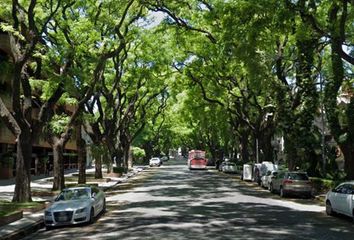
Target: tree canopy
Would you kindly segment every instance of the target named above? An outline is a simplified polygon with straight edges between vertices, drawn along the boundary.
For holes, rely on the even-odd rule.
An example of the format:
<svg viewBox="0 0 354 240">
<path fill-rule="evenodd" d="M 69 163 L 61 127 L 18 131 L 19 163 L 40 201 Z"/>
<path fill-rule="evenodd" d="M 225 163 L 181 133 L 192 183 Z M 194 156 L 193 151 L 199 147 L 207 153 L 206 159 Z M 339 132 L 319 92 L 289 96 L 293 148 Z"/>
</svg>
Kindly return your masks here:
<svg viewBox="0 0 354 240">
<path fill-rule="evenodd" d="M 109 158 L 124 167 L 129 167 L 129 152 L 132 146 L 144 149 L 146 158 L 161 154 L 168 154 L 169 149 L 181 147 L 206 149 L 214 162 L 227 156 L 242 161 L 283 161 L 291 170 L 301 166 L 312 174 L 323 176 L 334 171 L 328 167 L 336 157 L 323 151 L 337 146 L 345 161 L 345 174 L 349 179 L 354 179 L 353 80 L 353 22 L 354 14 L 352 0 L 321 1 L 307 0 L 289 1 L 263 0 L 203 0 L 177 1 L 123 0 L 118 4 L 114 1 L 66 1 L 6 0 L 1 2 L 0 15 L 0 34 L 8 37 L 8 43 L 0 44 L 5 51 L 1 58 L 1 85 L 7 78 L 11 85 L 11 107 L 5 104 L 5 93 L 0 96 L 0 119 L 18 139 L 17 158 L 17 171 L 23 174 L 17 178 L 15 201 L 30 200 L 29 187 L 29 164 L 31 160 L 31 142 L 43 135 L 53 147 L 56 174 L 55 189 L 63 187 L 62 151 L 78 126 L 83 126 L 96 145 L 104 145 Z M 285 159 L 277 159 L 280 139 L 284 140 Z M 35 108 L 39 108 L 39 114 L 33 114 Z"/>
</svg>

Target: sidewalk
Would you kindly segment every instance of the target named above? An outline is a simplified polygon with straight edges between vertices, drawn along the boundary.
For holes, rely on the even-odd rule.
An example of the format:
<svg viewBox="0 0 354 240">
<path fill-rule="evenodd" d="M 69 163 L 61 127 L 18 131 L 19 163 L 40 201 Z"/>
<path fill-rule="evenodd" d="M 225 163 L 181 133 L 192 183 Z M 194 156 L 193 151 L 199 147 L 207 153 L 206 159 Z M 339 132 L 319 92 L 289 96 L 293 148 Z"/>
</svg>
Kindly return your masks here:
<svg viewBox="0 0 354 240">
<path fill-rule="evenodd" d="M 42 210 L 33 213 L 29 212 L 23 212 L 23 218 L 14 222 L 0 227 L 0 240 L 8 240 L 19 239 L 43 227 L 44 227 L 43 218 L 43 214 L 44 210 Z M 98 182 L 98 186 L 102 188 L 104 192 L 117 184 L 126 182 L 130 178 L 134 176 L 140 172 L 145 168 L 141 167 L 134 167 L 133 170 L 119 178 L 111 178 L 110 176 L 111 181 L 107 182 Z M 13 196 L 15 185 L 15 179 L 10 179 L 8 180 L 0 180 L 0 200 L 6 200 L 11 201 Z M 40 176 L 33 176 L 31 184 L 31 188 L 41 189 L 48 190 L 52 188 L 52 183 L 48 180 L 53 177 L 50 177 L 42 175 Z M 32 197 L 32 201 L 44 201 L 49 202 L 53 200 L 53 197 L 48 196 L 46 197 Z M 71 170 L 70 172 L 66 172 L 65 176 L 69 177 L 78 172 L 78 170 Z M 86 173 L 94 173 L 95 169 L 86 169 Z"/>
</svg>

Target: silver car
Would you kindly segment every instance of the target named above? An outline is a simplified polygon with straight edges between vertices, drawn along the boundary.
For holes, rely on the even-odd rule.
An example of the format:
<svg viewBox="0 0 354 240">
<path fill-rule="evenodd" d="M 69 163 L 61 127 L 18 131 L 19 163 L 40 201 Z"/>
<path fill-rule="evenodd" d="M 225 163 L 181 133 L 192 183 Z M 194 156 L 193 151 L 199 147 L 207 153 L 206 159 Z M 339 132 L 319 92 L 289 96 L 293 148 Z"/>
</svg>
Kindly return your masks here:
<svg viewBox="0 0 354 240">
<path fill-rule="evenodd" d="M 279 192 L 280 196 L 284 197 L 291 194 L 301 195 L 305 195 L 307 197 L 311 197 L 312 195 L 312 184 L 308 177 L 308 175 L 304 172 L 279 172 L 276 176 L 272 178 L 269 186 L 269 190 L 272 192 Z"/>
<path fill-rule="evenodd" d="M 51 227 L 83 223 L 87 222 L 92 223 L 95 217 L 101 213 L 105 211 L 106 205 L 105 199 L 105 195 L 103 191 L 96 187 L 75 187 L 73 188 L 67 188 L 62 191 L 55 199 L 54 203 L 48 207 L 45 211 L 44 216 L 44 223 L 47 229 L 50 229 Z"/>
<path fill-rule="evenodd" d="M 326 196 L 326 212 L 328 215 L 332 215 L 335 213 L 340 213 L 348 216 L 354 219 L 354 181 L 348 181 L 350 182 L 345 182 L 340 184 L 335 188 L 329 191 Z"/>
</svg>

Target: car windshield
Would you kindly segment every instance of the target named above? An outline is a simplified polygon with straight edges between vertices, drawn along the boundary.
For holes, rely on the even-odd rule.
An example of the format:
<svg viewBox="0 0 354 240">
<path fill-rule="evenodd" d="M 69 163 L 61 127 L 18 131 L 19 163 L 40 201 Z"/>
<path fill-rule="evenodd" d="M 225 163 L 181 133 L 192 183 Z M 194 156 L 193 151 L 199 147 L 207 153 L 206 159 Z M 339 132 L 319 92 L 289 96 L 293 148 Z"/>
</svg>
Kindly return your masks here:
<svg viewBox="0 0 354 240">
<path fill-rule="evenodd" d="M 289 173 L 288 178 L 288 179 L 295 180 L 308 180 L 308 177 L 306 173 Z"/>
<path fill-rule="evenodd" d="M 85 199 L 90 198 L 90 194 L 88 189 L 84 188 L 85 189 L 66 189 L 61 192 L 57 198 L 56 201 L 63 201 L 74 200 Z"/>
</svg>

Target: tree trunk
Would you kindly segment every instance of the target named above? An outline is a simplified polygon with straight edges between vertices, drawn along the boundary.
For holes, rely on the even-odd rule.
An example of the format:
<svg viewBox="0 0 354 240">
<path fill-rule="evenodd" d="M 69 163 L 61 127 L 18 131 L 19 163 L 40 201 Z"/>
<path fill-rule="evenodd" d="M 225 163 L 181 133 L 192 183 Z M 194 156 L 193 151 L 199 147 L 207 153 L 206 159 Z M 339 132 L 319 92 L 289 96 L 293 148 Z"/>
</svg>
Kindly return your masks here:
<svg viewBox="0 0 354 240">
<path fill-rule="evenodd" d="M 313 176 L 320 177 L 319 166 L 319 155 L 313 150 L 306 153 L 308 154 L 306 154 L 309 158 L 309 166 L 307 170 L 307 173 L 311 176 Z M 324 175 L 323 177 L 325 177 Z"/>
<path fill-rule="evenodd" d="M 115 157 L 115 162 L 117 166 L 124 166 L 124 150 L 120 149 L 119 148 L 116 152 Z"/>
<path fill-rule="evenodd" d="M 296 145 L 295 141 L 291 141 L 295 139 L 296 138 L 292 138 L 291 135 L 287 137 L 285 137 L 285 141 L 286 157 L 288 167 L 289 171 L 291 171 L 295 170 L 296 166 L 297 152 Z"/>
<path fill-rule="evenodd" d="M 54 144 L 52 148 L 53 150 L 53 160 L 54 168 L 53 173 L 54 177 L 53 182 L 53 187 L 52 189 L 53 191 L 65 189 L 64 165 L 63 158 L 63 149 L 64 149 L 62 141 L 57 140 Z"/>
<path fill-rule="evenodd" d="M 343 153 L 345 161 L 344 164 L 344 170 L 346 174 L 346 178 L 349 180 L 354 180 L 354 146 L 353 146 L 350 144 L 341 144 L 340 147 Z"/>
<path fill-rule="evenodd" d="M 17 149 L 16 170 L 15 189 L 13 198 L 13 202 L 32 202 L 31 195 L 31 189 L 30 184 L 31 180 L 30 169 L 32 157 L 32 151 L 31 134 L 29 129 L 23 129 L 17 139 Z"/>
<path fill-rule="evenodd" d="M 149 141 L 143 144 L 143 148 L 145 152 L 145 158 L 144 156 L 145 162 L 146 162 L 150 161 L 148 160 L 152 158 L 153 154 L 153 146 L 151 142 Z"/>
<path fill-rule="evenodd" d="M 241 147 L 240 151 L 241 149 L 241 154 L 242 162 L 245 163 L 249 161 L 248 143 L 248 134 L 246 132 L 242 132 L 242 135 L 240 141 Z"/>
<path fill-rule="evenodd" d="M 263 135 L 259 142 L 260 152 L 260 157 L 261 161 L 272 161 L 273 163 L 274 157 L 274 150 L 272 145 L 271 142 L 273 134 L 273 131 L 269 131 L 271 130 L 263 132 Z"/>
<path fill-rule="evenodd" d="M 329 21 L 329 27 L 332 38 L 331 43 L 331 62 L 332 76 L 328 80 L 325 87 L 325 105 L 326 115 L 330 128 L 332 134 L 339 145 L 344 156 L 345 164 L 344 169 L 348 179 L 354 179 L 354 171 L 353 134 L 352 124 L 354 119 L 352 109 L 354 102 L 352 98 L 349 106 L 348 106 L 346 111 L 348 126 L 341 126 L 341 123 L 338 108 L 337 97 L 345 77 L 344 66 L 343 61 L 339 53 L 342 51 L 342 39 L 340 35 L 341 32 L 338 28 L 339 25 L 337 3 L 333 1 L 333 5 L 329 13 L 330 18 Z M 347 135 L 347 139 L 344 143 L 340 144 L 340 137 Z"/>
<path fill-rule="evenodd" d="M 85 184 L 86 182 L 86 169 L 85 146 L 85 142 L 82 138 L 81 124 L 78 127 L 77 125 L 76 138 L 77 149 L 78 159 L 78 165 L 79 171 L 78 184 Z"/>
<path fill-rule="evenodd" d="M 95 158 L 95 179 L 101 179 L 103 178 L 102 169 L 102 156 L 101 156 L 97 158 Z"/>
<path fill-rule="evenodd" d="M 130 145 L 128 144 L 125 146 L 124 147 L 123 153 L 124 153 L 123 158 L 124 162 L 123 160 L 123 165 L 125 168 L 129 168 L 129 157 Z"/>
<path fill-rule="evenodd" d="M 128 155 L 128 169 L 132 169 L 133 167 L 133 160 L 132 149 L 130 145 L 129 144 Z"/>
</svg>

